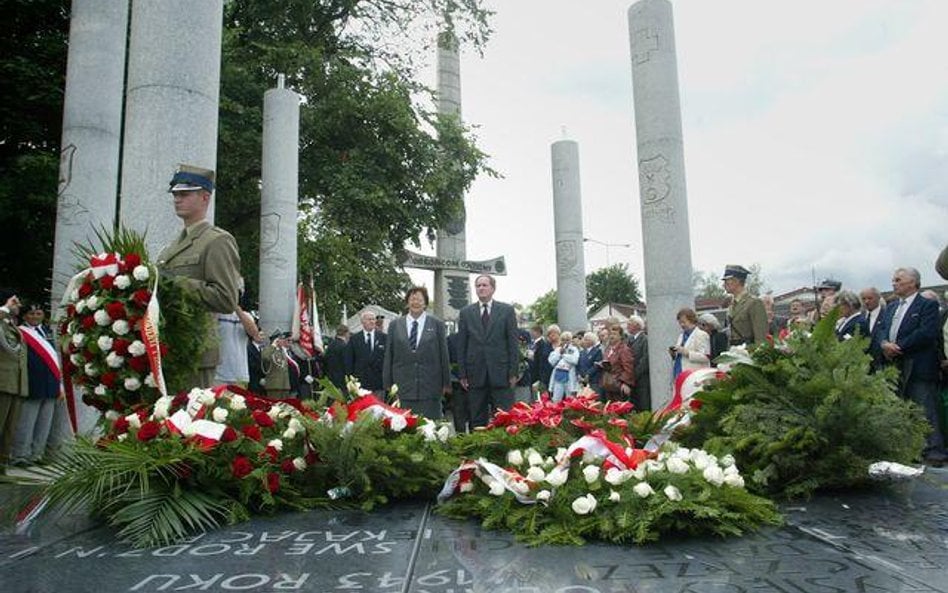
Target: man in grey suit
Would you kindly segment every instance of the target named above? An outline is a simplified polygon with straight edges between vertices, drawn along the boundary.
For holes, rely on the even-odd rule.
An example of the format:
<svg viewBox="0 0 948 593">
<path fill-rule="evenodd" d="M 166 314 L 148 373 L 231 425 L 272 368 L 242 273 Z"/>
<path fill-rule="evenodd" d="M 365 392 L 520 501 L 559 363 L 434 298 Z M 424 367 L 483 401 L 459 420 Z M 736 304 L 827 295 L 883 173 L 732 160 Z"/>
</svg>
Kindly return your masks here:
<svg viewBox="0 0 948 593">
<path fill-rule="evenodd" d="M 633 367 L 635 382 L 632 392 L 631 400 L 637 411 L 651 410 L 650 380 L 649 375 L 648 347 L 648 338 L 644 331 L 645 322 L 641 317 L 634 315 L 627 320 L 628 342 L 633 355 Z"/>
<path fill-rule="evenodd" d="M 460 384 L 467 392 L 472 427 L 485 426 L 495 409 L 509 409 L 514 403 L 513 389 L 517 382 L 519 373 L 519 354 L 516 315 L 512 305 L 492 300 L 496 285 L 495 279 L 488 275 L 481 275 L 475 279 L 475 290 L 478 301 L 463 308 L 459 313 L 458 332 L 458 359 Z"/>
<path fill-rule="evenodd" d="M 409 289 L 405 297 L 408 313 L 390 323 L 383 365 L 383 387 L 387 391 L 397 384 L 397 396 L 404 408 L 430 419 L 439 419 L 443 417 L 442 399 L 445 394 L 450 392 L 451 385 L 450 366 L 445 325 L 443 321 L 425 312 L 429 302 L 427 288 L 415 286 Z"/>
</svg>

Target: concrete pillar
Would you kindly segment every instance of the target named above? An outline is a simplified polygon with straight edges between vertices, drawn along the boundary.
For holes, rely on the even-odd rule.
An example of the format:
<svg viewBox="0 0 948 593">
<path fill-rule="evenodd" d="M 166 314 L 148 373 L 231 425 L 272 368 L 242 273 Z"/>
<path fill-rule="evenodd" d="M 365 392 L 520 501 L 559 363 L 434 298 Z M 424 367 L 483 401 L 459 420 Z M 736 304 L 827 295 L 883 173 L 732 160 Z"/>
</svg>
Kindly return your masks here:
<svg viewBox="0 0 948 593">
<path fill-rule="evenodd" d="M 461 95 L 459 46 L 456 38 L 443 33 L 438 48 L 437 106 L 439 114 L 461 118 Z M 436 315 L 449 322 L 457 322 L 459 310 L 471 302 L 470 278 L 468 273 L 450 270 L 436 270 L 435 275 L 434 306 Z M 437 231 L 436 254 L 438 258 L 466 260 L 466 216 L 463 209 L 454 220 L 444 228 Z"/>
<path fill-rule="evenodd" d="M 175 238 L 183 224 L 175 215 L 167 185 L 178 164 L 183 163 L 216 171 L 222 23 L 222 0 L 133 0 L 132 7 L 120 208 L 120 219 L 125 226 L 140 231 L 147 230 L 147 248 L 155 255 Z M 213 222 L 214 206 L 213 200 L 208 212 L 208 220 Z"/>
<path fill-rule="evenodd" d="M 300 98 L 298 94 L 283 87 L 283 75 L 280 75 L 277 88 L 269 89 L 264 95 L 261 218 L 259 271 L 260 279 L 260 323 L 264 331 L 290 330 L 296 294 L 297 276 L 298 163 L 299 159 L 299 112 Z"/>
<path fill-rule="evenodd" d="M 72 0 L 63 119 L 63 127 L 52 279 L 52 311 L 56 311 L 69 278 L 75 273 L 77 263 L 72 251 L 75 243 L 86 244 L 95 239 L 95 230 L 101 227 L 111 229 L 115 219 L 118 184 L 123 92 L 128 16 L 128 0 Z"/>
<path fill-rule="evenodd" d="M 672 364 L 666 348 L 674 343 L 680 331 L 675 315 L 681 307 L 694 307 L 691 257 L 676 54 L 671 3 L 667 0 L 640 0 L 628 10 L 639 177 L 646 297 L 648 315 L 649 359 L 653 409 L 659 408 L 670 399 Z"/>
<path fill-rule="evenodd" d="M 565 330 L 574 331 L 587 328 L 585 267 L 583 245 L 583 225 L 580 180 L 578 143 L 571 140 L 562 140 L 552 144 L 551 149 L 556 265 L 558 325 Z"/>
</svg>

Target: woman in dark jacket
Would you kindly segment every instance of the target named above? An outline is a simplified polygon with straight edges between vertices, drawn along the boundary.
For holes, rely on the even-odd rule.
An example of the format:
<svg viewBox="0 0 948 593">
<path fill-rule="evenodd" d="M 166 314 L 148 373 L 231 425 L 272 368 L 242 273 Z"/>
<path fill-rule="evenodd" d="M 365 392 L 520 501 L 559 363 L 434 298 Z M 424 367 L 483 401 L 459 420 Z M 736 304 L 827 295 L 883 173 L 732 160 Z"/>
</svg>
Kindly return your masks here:
<svg viewBox="0 0 948 593">
<path fill-rule="evenodd" d="M 609 328 L 609 341 L 604 350 L 602 366 L 604 371 L 601 382 L 607 400 L 613 401 L 617 400 L 628 401 L 634 382 L 634 362 L 632 352 L 626 341 L 622 327 L 618 325 L 614 325 Z"/>
</svg>

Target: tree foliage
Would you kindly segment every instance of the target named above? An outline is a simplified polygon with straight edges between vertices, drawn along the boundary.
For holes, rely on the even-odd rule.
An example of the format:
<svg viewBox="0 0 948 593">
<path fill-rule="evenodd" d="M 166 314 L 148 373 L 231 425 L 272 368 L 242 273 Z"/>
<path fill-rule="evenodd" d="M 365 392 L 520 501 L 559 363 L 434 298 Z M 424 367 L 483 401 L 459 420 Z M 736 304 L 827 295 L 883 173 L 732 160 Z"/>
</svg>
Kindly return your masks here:
<svg viewBox="0 0 948 593">
<path fill-rule="evenodd" d="M 547 326 L 558 322 L 557 301 L 557 294 L 555 290 L 551 290 L 540 297 L 529 306 L 528 310 L 533 321 L 542 325 Z"/>
<path fill-rule="evenodd" d="M 600 269 L 588 274 L 586 279 L 587 301 L 590 315 L 597 310 L 610 303 L 632 304 L 641 301 L 641 294 L 638 280 L 628 270 L 628 264 L 618 263 L 605 268 Z"/>
</svg>

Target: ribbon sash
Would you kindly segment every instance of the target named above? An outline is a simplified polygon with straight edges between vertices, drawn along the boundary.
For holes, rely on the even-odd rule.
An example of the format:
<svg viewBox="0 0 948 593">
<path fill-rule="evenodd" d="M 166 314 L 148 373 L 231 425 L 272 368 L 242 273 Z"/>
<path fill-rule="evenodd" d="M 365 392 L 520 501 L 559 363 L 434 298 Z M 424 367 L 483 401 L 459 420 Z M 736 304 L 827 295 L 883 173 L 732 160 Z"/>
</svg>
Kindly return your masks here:
<svg viewBox="0 0 948 593">
<path fill-rule="evenodd" d="M 58 354 L 53 347 L 35 328 L 24 325 L 20 325 L 19 330 L 25 341 L 33 352 L 38 355 L 53 375 L 57 381 L 62 381 L 62 372 L 61 365 Z"/>
</svg>

